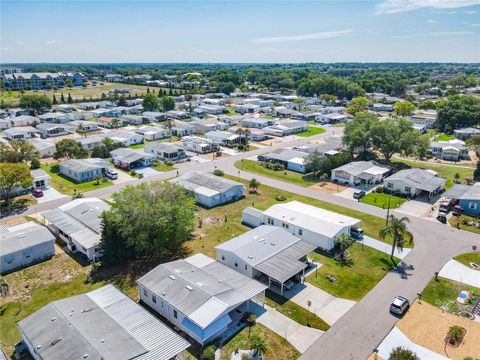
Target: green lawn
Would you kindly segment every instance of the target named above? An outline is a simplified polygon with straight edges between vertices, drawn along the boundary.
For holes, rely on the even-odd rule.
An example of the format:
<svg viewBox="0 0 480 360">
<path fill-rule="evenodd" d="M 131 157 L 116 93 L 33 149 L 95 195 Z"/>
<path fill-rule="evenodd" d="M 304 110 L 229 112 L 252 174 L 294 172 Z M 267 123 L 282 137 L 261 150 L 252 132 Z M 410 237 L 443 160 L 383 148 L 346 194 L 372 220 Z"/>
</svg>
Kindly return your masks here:
<svg viewBox="0 0 480 360">
<path fill-rule="evenodd" d="M 456 138 L 452 135 L 443 134 L 435 138 L 435 141 L 447 141 L 455 139 Z"/>
<path fill-rule="evenodd" d="M 473 168 L 467 168 L 453 165 L 439 164 L 420 162 L 395 158 L 392 163 L 402 163 L 412 167 L 420 168 L 425 169 L 429 169 L 433 170 L 437 172 L 439 177 L 447 178 L 446 188 L 448 189 L 453 185 L 456 173 L 460 174 L 459 182 L 462 183 L 465 179 L 469 179 L 473 178 Z"/>
<path fill-rule="evenodd" d="M 152 168 L 158 171 L 162 172 L 166 172 L 171 171 L 176 169 L 175 166 L 170 166 L 163 162 L 160 162 L 156 165 L 152 165 Z"/>
<path fill-rule="evenodd" d="M 289 170 L 277 171 L 265 168 L 259 161 L 249 160 L 246 159 L 238 161 L 234 164 L 236 168 L 261 175 L 269 177 L 283 181 L 289 182 L 300 186 L 307 187 L 315 184 L 316 182 L 311 176 L 303 174 Z"/>
<path fill-rule="evenodd" d="M 478 253 L 468 253 L 457 256 L 453 259 L 455 260 L 469 267 L 470 267 L 470 263 L 473 262 L 480 265 L 480 253 L 476 252 Z M 480 273 L 479 271 L 479 275 L 480 277 Z"/>
<path fill-rule="evenodd" d="M 140 149 L 144 148 L 146 144 L 144 143 L 139 143 L 141 144 L 137 144 L 129 146 L 129 148 L 134 149 Z"/>
<path fill-rule="evenodd" d="M 332 127 L 344 127 L 346 126 L 346 122 L 341 122 L 343 123 L 337 123 L 329 126 Z"/>
<path fill-rule="evenodd" d="M 459 225 L 460 229 L 480 234 L 480 229 L 473 225 L 473 226 L 467 225 L 469 224 L 464 223 L 464 221 L 472 221 L 473 223 L 474 224 L 480 222 L 479 220 L 473 217 L 463 214 L 459 215 L 461 216 L 454 216 L 450 217 L 449 222 L 451 226 L 456 228 L 458 223 L 459 223 Z"/>
<path fill-rule="evenodd" d="M 260 334 L 265 340 L 267 347 L 267 352 L 263 354 L 263 359 L 268 360 L 294 360 L 299 358 L 301 354 L 286 340 L 282 337 L 273 332 L 261 324 L 257 324 L 250 328 L 246 327 L 221 348 L 221 360 L 230 360 L 232 352 L 233 352 L 237 349 L 241 349 L 245 350 L 250 348 L 249 333 L 250 330 L 251 334 L 256 333 Z"/>
<path fill-rule="evenodd" d="M 388 208 L 389 196 L 388 194 L 382 193 L 371 192 L 362 198 L 361 202 L 375 206 L 385 209 Z M 397 208 L 405 202 L 406 200 L 403 198 L 392 195 L 390 199 L 390 208 Z"/>
<path fill-rule="evenodd" d="M 390 256 L 384 253 L 362 245 L 359 243 L 354 243 L 348 250 L 350 255 L 347 261 L 344 263 L 318 253 L 311 254 L 312 259 L 324 265 L 308 277 L 307 281 L 335 296 L 356 301 L 359 300 L 369 292 L 386 274 L 392 267 Z M 338 279 L 333 282 L 327 279 L 327 275 L 333 275 Z"/>
<path fill-rule="evenodd" d="M 308 131 L 303 132 L 295 134 L 297 136 L 304 137 L 308 137 L 321 134 L 326 132 L 326 130 L 322 128 L 318 127 L 313 127 L 313 126 L 308 128 Z"/>
<path fill-rule="evenodd" d="M 83 183 L 76 183 L 69 179 L 58 173 L 58 166 L 54 165 L 46 165 L 40 168 L 48 173 L 51 177 L 50 182 L 51 186 L 63 194 L 72 195 L 76 192 L 84 192 L 112 185 L 113 183 L 110 181 L 96 183 L 96 181 L 92 181 Z"/>
<path fill-rule="evenodd" d="M 461 291 L 466 290 L 474 293 L 480 296 L 480 289 L 463 284 L 455 281 L 440 277 L 438 277 L 438 280 L 432 279 L 427 286 L 422 292 L 422 300 L 423 300 L 433 305 L 438 306 L 448 301 L 455 301 Z"/>
<path fill-rule="evenodd" d="M 307 323 L 313 328 L 319 329 L 325 331 L 327 331 L 330 327 L 327 323 L 313 313 L 291 301 L 268 289 L 267 288 L 266 295 L 266 304 L 271 307 L 276 309 L 281 313 L 292 319 L 301 325 L 308 326 Z"/>
</svg>

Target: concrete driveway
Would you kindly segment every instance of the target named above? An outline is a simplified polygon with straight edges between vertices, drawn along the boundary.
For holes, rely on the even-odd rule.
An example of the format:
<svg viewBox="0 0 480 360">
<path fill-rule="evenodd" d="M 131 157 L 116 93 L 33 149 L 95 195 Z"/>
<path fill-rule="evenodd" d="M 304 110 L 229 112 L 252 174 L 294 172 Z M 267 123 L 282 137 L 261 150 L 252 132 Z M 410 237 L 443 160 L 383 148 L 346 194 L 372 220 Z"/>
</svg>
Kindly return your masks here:
<svg viewBox="0 0 480 360">
<path fill-rule="evenodd" d="M 289 342 L 301 353 L 305 351 L 324 333 L 323 331 L 304 326 L 300 324 L 279 312 L 276 309 L 266 306 L 257 313 L 256 309 L 252 310 L 257 314 L 257 322 L 263 325 L 284 338 Z"/>
<path fill-rule="evenodd" d="M 439 273 L 439 276 L 452 280 L 475 287 L 480 288 L 480 270 L 475 270 L 460 263 L 454 260 L 449 260 L 443 267 Z"/>
<path fill-rule="evenodd" d="M 136 173 L 139 174 L 143 174 L 143 176 L 144 178 L 156 175 L 159 173 L 158 171 L 150 167 L 146 167 L 144 168 L 140 168 L 135 170 Z"/>
<path fill-rule="evenodd" d="M 68 197 L 68 195 L 65 195 L 61 193 L 52 187 L 47 188 L 49 189 L 42 189 L 43 193 L 43 197 L 35 198 L 39 204 L 50 201 Z"/>
<path fill-rule="evenodd" d="M 378 186 L 378 184 L 374 185 L 373 184 L 369 185 L 362 184 L 362 185 L 353 186 L 348 188 L 341 192 L 335 194 L 333 195 L 349 199 L 354 199 L 353 196 L 354 193 L 360 191 L 365 191 L 367 194 L 371 192 L 374 188 Z"/>
<path fill-rule="evenodd" d="M 134 179 L 127 173 L 116 169 L 116 170 L 118 174 L 118 178 L 111 181 L 115 184 L 122 184 L 132 180 Z"/>
<path fill-rule="evenodd" d="M 310 311 L 314 313 L 330 325 L 332 325 L 357 303 L 357 302 L 336 297 L 307 282 L 303 284 L 295 284 L 292 290 L 286 292 L 284 296 L 290 300 L 308 310 L 308 301 L 311 301 Z"/>
<path fill-rule="evenodd" d="M 399 207 L 396 211 L 403 214 L 410 216 L 419 217 L 428 217 L 430 211 L 433 205 L 427 202 L 420 201 L 416 200 L 410 200 L 408 201 L 407 201 Z"/>
</svg>

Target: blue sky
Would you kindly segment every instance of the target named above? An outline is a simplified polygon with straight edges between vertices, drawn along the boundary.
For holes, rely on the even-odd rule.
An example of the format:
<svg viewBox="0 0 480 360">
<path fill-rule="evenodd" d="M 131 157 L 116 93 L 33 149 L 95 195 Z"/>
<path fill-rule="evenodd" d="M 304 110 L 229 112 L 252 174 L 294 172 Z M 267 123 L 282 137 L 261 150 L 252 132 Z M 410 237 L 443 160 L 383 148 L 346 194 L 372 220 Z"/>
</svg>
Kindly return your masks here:
<svg viewBox="0 0 480 360">
<path fill-rule="evenodd" d="M 10 1 L 0 0 L 0 34 L 1 46 L 0 59 L 1 63 L 14 62 L 335 62 L 348 61 L 371 62 L 480 62 L 480 0 L 423 0 L 327 1 L 181 1 Z"/>
</svg>

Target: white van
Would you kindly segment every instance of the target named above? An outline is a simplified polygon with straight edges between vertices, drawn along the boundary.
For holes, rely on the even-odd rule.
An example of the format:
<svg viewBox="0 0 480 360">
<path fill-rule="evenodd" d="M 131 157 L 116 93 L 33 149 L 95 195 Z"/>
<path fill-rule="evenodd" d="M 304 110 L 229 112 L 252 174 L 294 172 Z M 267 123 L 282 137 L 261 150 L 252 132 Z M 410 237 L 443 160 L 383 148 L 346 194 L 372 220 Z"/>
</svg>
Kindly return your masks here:
<svg viewBox="0 0 480 360">
<path fill-rule="evenodd" d="M 112 169 L 107 169 L 105 170 L 105 174 L 109 179 L 113 180 L 118 179 L 118 172 L 116 170 Z"/>
</svg>

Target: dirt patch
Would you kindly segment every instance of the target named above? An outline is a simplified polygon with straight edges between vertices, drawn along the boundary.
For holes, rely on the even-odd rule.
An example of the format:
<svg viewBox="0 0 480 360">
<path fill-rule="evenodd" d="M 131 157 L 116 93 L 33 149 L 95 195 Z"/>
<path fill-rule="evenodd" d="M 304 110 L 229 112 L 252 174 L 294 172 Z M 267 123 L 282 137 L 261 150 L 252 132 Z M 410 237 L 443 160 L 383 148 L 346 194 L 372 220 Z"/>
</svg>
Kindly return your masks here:
<svg viewBox="0 0 480 360">
<path fill-rule="evenodd" d="M 203 219 L 203 222 L 207 224 L 218 224 L 220 223 L 220 219 L 215 217 L 207 217 Z"/>
<path fill-rule="evenodd" d="M 0 299 L 0 306 L 9 302 L 25 302 L 29 300 L 33 291 L 52 283 L 62 283 L 67 282 L 79 274 L 87 275 L 90 270 L 90 266 L 83 267 L 68 255 L 64 253 L 60 253 L 49 260 L 29 267 L 4 276 L 3 278 L 7 283 L 9 287 L 9 296 Z M 56 252 L 62 249 L 58 250 L 56 245 Z"/>
<path fill-rule="evenodd" d="M 4 220 L 1 224 L 5 225 L 9 227 L 25 223 L 28 222 L 26 221 L 28 220 L 23 217 L 14 217 L 16 218 L 9 219 L 5 221 Z"/>
<path fill-rule="evenodd" d="M 326 193 L 330 194 L 334 194 L 339 193 L 347 189 L 347 187 L 342 185 L 337 184 L 330 182 L 320 182 L 310 186 L 310 188 Z"/>
<path fill-rule="evenodd" d="M 475 358 L 480 358 L 480 348 L 478 345 L 478 339 L 480 339 L 480 323 L 475 321 L 467 320 L 457 316 L 442 312 L 442 310 L 425 302 L 418 303 L 417 300 L 413 305 L 406 316 L 395 325 L 412 341 L 419 345 L 450 358 L 461 360 L 468 356 Z M 466 334 L 462 344 L 455 348 L 445 345 L 445 337 L 452 326 L 460 326 L 466 329 Z"/>
</svg>

